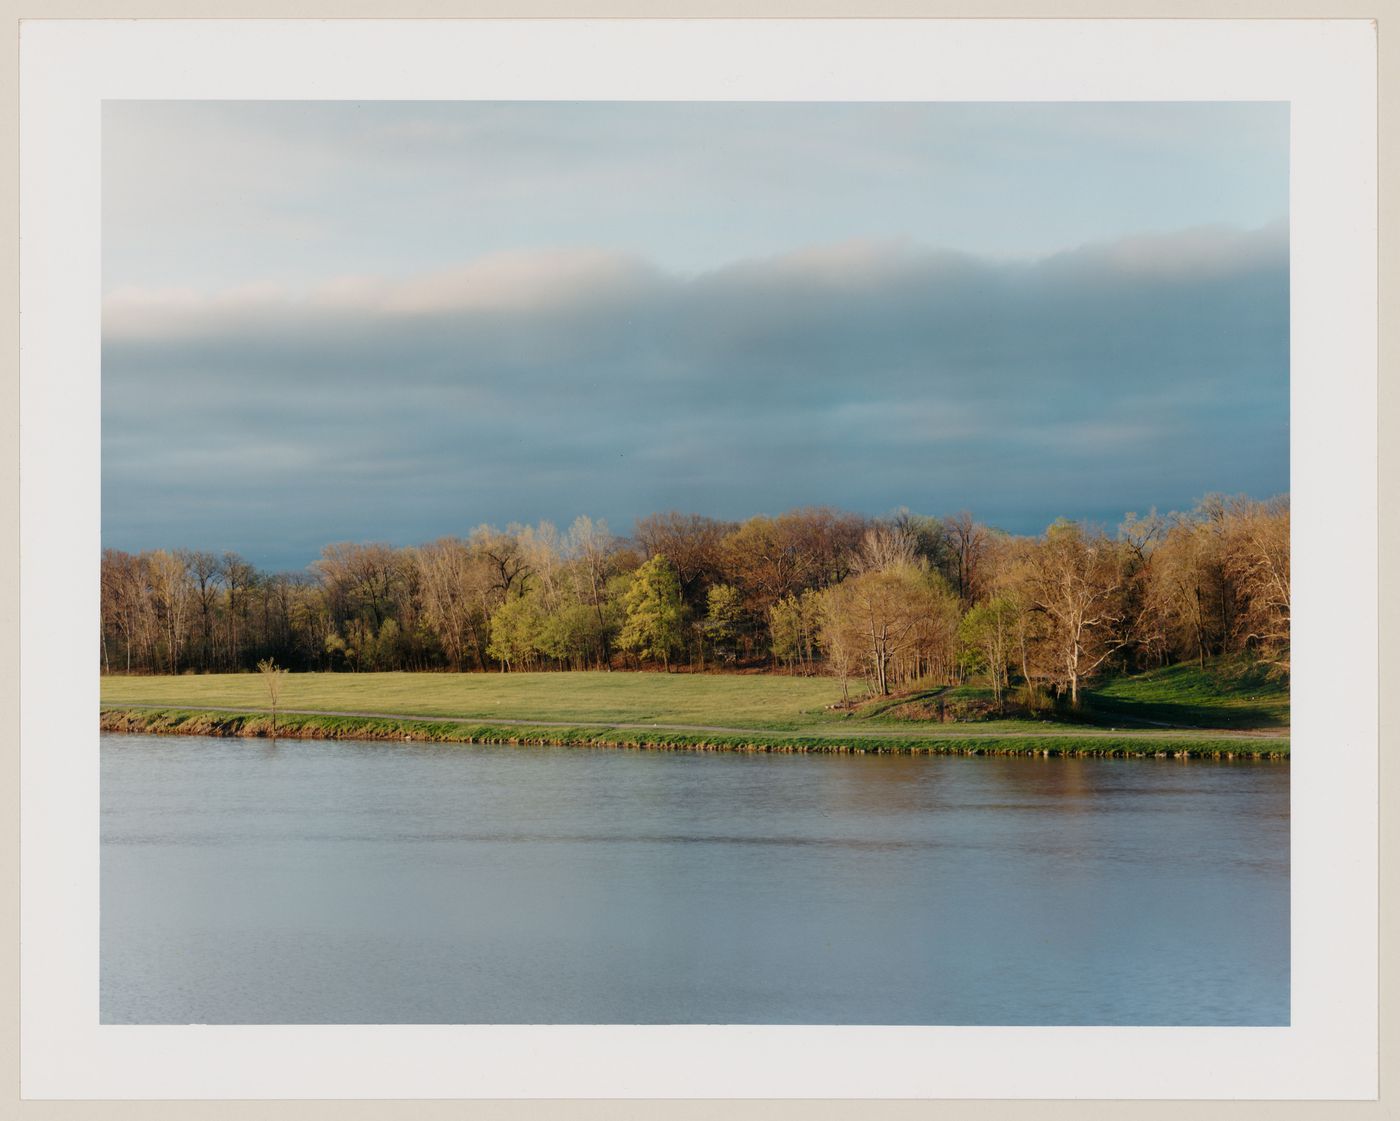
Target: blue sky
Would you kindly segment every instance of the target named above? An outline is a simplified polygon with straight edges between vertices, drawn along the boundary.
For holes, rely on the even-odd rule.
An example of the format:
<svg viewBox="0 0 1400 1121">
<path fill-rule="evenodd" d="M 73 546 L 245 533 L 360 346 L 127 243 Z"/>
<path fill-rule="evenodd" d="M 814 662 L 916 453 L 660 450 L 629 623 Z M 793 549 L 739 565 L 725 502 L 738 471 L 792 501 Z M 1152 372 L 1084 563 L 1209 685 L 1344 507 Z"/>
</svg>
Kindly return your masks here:
<svg viewBox="0 0 1400 1121">
<path fill-rule="evenodd" d="M 674 508 L 734 518 L 824 502 L 877 515 L 902 505 L 931 514 L 967 509 L 1013 532 L 1035 532 L 1059 514 L 1114 523 L 1126 509 L 1184 508 L 1208 491 L 1272 494 L 1288 489 L 1288 108 L 1269 104 L 108 103 L 104 113 L 104 543 L 118 548 L 233 548 L 264 567 L 302 568 L 331 540 L 421 541 L 481 524 L 601 517 L 624 533 L 638 514 Z"/>
</svg>

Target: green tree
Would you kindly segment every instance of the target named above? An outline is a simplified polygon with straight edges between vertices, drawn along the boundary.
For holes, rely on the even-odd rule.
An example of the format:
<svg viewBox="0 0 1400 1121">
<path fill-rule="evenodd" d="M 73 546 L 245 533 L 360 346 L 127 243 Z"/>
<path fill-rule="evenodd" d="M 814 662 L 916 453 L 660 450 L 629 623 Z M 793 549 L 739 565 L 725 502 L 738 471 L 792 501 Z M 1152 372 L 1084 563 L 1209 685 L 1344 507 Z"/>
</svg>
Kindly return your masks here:
<svg viewBox="0 0 1400 1121">
<path fill-rule="evenodd" d="M 775 660 L 786 664 L 790 671 L 800 659 L 802 650 L 800 605 L 796 596 L 789 595 L 773 605 L 769 611 L 769 624 L 772 654 Z"/>
<path fill-rule="evenodd" d="M 718 658 L 724 663 L 732 663 L 737 659 L 739 642 L 744 626 L 743 598 L 741 592 L 732 585 L 720 584 L 711 587 L 707 594 L 707 613 L 701 628 Z"/>
<path fill-rule="evenodd" d="M 398 668 L 401 637 L 401 628 L 394 618 L 386 618 L 381 624 L 374 642 L 375 669 L 388 670 Z"/>
<path fill-rule="evenodd" d="M 774 659 L 786 663 L 791 670 L 800 665 L 805 673 L 811 673 L 815 653 L 816 641 L 822 618 L 822 593 L 809 588 L 799 596 L 791 594 L 772 606 L 769 613 L 769 625 Z"/>
<path fill-rule="evenodd" d="M 686 609 L 682 596 L 680 582 L 674 567 L 664 555 L 657 555 L 638 568 L 623 598 L 625 620 L 617 641 L 622 648 L 635 651 L 639 657 L 660 659 L 668 672 L 671 657 L 683 646 Z"/>
<path fill-rule="evenodd" d="M 600 608 L 574 600 L 567 600 L 543 619 L 537 641 L 541 652 L 552 658 L 576 668 L 583 668 L 592 656 L 601 664 L 604 659 L 608 635 L 606 618 Z"/>
<path fill-rule="evenodd" d="M 508 670 L 531 662 L 539 650 L 544 617 L 534 596 L 526 595 L 509 597 L 497 609 L 490 621 L 490 639 L 487 649 L 488 654 L 502 663 L 503 670 Z"/>
<path fill-rule="evenodd" d="M 996 705 L 1001 705 L 1003 692 L 1008 680 L 1008 669 L 1015 647 L 1019 611 L 1014 601 L 1005 595 L 981 602 L 973 607 L 963 619 L 959 629 L 959 638 L 965 650 L 972 655 L 976 665 L 987 672 Z"/>
</svg>

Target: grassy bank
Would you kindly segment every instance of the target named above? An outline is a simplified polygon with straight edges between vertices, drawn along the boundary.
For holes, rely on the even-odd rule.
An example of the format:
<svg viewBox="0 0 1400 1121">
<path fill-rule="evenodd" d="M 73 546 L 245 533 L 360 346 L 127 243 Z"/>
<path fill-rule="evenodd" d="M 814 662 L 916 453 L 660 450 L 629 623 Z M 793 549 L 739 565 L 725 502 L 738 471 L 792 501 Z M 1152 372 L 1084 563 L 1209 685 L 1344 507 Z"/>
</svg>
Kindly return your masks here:
<svg viewBox="0 0 1400 1121">
<path fill-rule="evenodd" d="M 1039 735 L 1016 735 L 939 729 L 936 733 L 893 736 L 874 734 L 811 734 L 775 732 L 727 733 L 650 729 L 508 725 L 453 719 L 413 719 L 378 716 L 319 715 L 292 713 L 278 715 L 275 734 L 281 738 L 367 739 L 430 742 L 668 750 L 708 750 L 788 753 L 838 753 L 1287 759 L 1290 745 L 1285 738 L 1211 737 L 1073 732 Z M 163 734 L 271 737 L 275 729 L 267 713 L 169 708 L 135 709 L 103 706 L 101 721 L 103 730 Z"/>
<path fill-rule="evenodd" d="M 649 673 L 383 674 L 293 674 L 284 679 L 278 735 L 297 737 L 415 739 L 457 742 L 742 750 L 1217 756 L 1287 756 L 1288 695 L 1286 688 L 1210 668 L 1174 667 L 1109 683 L 1089 695 L 1082 709 L 1071 714 L 1051 711 L 1034 718 L 951 721 L 940 708 L 949 697 L 975 699 L 976 688 L 942 689 L 868 701 L 852 712 L 839 709 L 840 683 L 830 678 L 756 674 L 702 675 Z M 265 685 L 257 674 L 106 678 L 102 680 L 103 725 L 109 729 L 220 735 L 269 735 Z"/>
</svg>

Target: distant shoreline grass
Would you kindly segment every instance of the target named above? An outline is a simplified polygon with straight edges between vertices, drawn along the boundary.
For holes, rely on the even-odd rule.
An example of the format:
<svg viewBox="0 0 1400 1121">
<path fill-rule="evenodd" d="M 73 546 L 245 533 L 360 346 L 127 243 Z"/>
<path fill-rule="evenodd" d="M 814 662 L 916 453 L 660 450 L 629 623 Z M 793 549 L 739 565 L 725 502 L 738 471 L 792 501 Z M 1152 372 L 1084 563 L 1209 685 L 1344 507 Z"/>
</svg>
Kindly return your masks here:
<svg viewBox="0 0 1400 1121">
<path fill-rule="evenodd" d="M 952 755 L 1074 757 L 1243 759 L 1288 760 L 1291 746 L 1286 738 L 1167 736 L 1160 733 L 1080 734 L 1070 731 L 1047 734 L 948 733 L 880 738 L 855 732 L 811 734 L 758 729 L 742 733 L 695 732 L 674 730 L 493 724 L 487 721 L 356 715 L 316 715 L 282 711 L 276 718 L 277 739 L 348 739 L 523 746 L 565 746 L 642 750 L 679 750 L 766 753 Z M 103 705 L 100 724 L 104 732 L 272 738 L 274 725 L 268 712 L 241 712 L 215 709 L 133 708 Z"/>
</svg>

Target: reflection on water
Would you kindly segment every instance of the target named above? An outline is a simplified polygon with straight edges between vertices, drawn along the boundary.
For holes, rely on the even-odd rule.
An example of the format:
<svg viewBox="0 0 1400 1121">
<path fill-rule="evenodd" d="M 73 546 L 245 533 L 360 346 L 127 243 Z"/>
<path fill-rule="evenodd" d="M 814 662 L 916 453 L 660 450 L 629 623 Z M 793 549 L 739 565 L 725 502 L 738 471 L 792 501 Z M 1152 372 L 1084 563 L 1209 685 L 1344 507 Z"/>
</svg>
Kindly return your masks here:
<svg viewBox="0 0 1400 1121">
<path fill-rule="evenodd" d="M 102 742 L 102 1021 L 112 1023 L 490 1023 L 1287 1024 L 1289 1015 L 1288 770 L 1286 764 L 1083 759 L 795 756 L 243 740 L 105 735 Z"/>
</svg>

